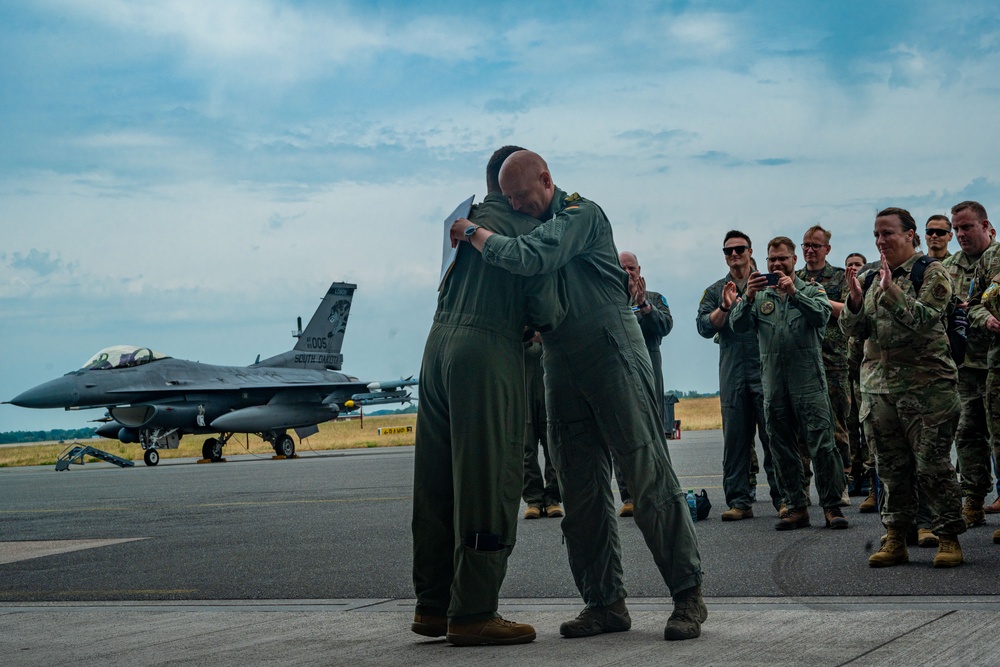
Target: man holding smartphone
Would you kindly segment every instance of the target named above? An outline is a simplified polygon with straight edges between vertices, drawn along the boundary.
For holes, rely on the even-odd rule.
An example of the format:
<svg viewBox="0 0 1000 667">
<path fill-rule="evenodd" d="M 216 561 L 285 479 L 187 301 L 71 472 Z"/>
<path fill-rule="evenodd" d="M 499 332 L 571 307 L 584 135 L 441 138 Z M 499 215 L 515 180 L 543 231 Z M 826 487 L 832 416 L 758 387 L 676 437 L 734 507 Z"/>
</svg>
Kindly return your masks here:
<svg viewBox="0 0 1000 667">
<path fill-rule="evenodd" d="M 757 332 L 761 360 L 766 424 L 775 468 L 788 509 L 775 524 L 775 530 L 790 530 L 810 526 L 804 471 L 797 444 L 800 431 L 804 433 L 815 470 L 815 478 L 827 528 L 845 529 L 849 525 L 839 506 L 846 482 L 841 459 L 835 445 L 833 421 L 822 360 L 822 340 L 831 312 L 831 305 L 821 284 L 805 282 L 795 275 L 795 243 L 786 237 L 777 237 L 769 242 L 767 261 L 769 274 L 750 273 L 745 295 L 732 308 L 729 324 L 736 333 Z M 735 285 L 726 285 L 723 298 L 735 299 Z"/>
</svg>

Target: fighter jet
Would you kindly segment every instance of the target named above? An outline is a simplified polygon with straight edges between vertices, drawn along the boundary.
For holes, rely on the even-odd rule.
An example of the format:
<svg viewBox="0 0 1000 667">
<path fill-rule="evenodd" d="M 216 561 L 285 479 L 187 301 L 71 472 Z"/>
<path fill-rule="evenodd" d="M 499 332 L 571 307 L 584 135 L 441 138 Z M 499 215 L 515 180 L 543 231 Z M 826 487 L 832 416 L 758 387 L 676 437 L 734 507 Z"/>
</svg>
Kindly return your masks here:
<svg viewBox="0 0 1000 667">
<path fill-rule="evenodd" d="M 404 388 L 418 383 L 413 378 L 383 382 L 365 382 L 341 372 L 343 357 L 340 352 L 356 284 L 334 282 L 304 331 L 299 317 L 294 349 L 245 367 L 219 366 L 172 358 L 148 348 L 119 345 L 100 350 L 79 369 L 21 393 L 8 403 L 27 408 L 108 409 L 98 435 L 126 443 L 140 443 L 146 465 L 155 466 L 159 460 L 159 449 L 176 449 L 183 434 L 220 434 L 204 441 L 202 453 L 205 459 L 220 460 L 223 446 L 236 433 L 254 433 L 270 444 L 278 455 L 293 456 L 296 444 L 287 431 L 293 428 L 300 439 L 318 432 L 318 424 L 335 419 L 340 414 L 368 405 L 409 401 L 410 395 Z"/>
</svg>

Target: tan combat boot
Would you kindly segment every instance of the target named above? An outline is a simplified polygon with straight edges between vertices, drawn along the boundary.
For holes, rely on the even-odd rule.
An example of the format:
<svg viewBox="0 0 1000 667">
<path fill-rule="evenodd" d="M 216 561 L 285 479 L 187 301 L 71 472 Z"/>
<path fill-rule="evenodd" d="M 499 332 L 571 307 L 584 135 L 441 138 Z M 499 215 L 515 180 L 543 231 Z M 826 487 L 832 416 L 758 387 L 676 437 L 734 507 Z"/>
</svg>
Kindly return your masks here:
<svg viewBox="0 0 1000 667">
<path fill-rule="evenodd" d="M 874 513 L 877 509 L 877 499 L 874 487 L 869 493 L 869 495 L 859 504 L 859 513 Z"/>
<path fill-rule="evenodd" d="M 886 538 L 878 551 L 869 557 L 868 561 L 869 567 L 888 567 L 907 563 L 909 559 L 906 544 L 906 529 L 889 526 L 887 530 Z"/>
<path fill-rule="evenodd" d="M 984 525 L 985 523 L 984 498 L 980 496 L 977 497 L 967 496 L 962 511 L 967 527 L 972 527 Z"/>
<path fill-rule="evenodd" d="M 939 538 L 928 528 L 918 528 L 918 537 L 917 544 L 921 547 L 935 547 L 939 546 Z"/>
<path fill-rule="evenodd" d="M 955 567 L 963 563 L 963 554 L 956 535 L 940 535 L 938 549 L 933 561 L 933 566 L 937 568 L 951 567 Z"/>
</svg>

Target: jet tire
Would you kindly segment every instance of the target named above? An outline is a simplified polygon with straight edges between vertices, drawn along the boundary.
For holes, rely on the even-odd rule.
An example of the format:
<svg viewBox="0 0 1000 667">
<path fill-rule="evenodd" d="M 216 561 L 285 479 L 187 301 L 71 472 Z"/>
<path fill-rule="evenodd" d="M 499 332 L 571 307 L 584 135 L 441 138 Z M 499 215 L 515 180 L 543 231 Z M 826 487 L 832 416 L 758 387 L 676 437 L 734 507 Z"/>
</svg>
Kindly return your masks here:
<svg viewBox="0 0 1000 667">
<path fill-rule="evenodd" d="M 292 437 L 285 433 L 277 438 L 274 445 L 276 453 L 280 456 L 284 456 L 288 458 L 292 457 L 295 453 L 295 443 Z"/>
<path fill-rule="evenodd" d="M 149 466 L 155 466 L 158 464 L 160 457 L 158 452 L 154 447 L 149 449 L 145 450 L 143 458 L 146 465 Z"/>
</svg>

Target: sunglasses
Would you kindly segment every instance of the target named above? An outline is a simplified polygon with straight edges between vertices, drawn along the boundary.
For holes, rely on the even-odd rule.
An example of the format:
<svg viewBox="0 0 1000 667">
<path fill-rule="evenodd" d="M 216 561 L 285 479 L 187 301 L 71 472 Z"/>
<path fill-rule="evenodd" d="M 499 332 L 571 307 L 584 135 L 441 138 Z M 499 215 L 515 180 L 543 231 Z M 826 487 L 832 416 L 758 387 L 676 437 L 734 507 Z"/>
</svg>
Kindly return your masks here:
<svg viewBox="0 0 1000 667">
<path fill-rule="evenodd" d="M 924 231 L 927 236 L 944 236 L 950 233 L 950 230 L 941 229 L 935 228 L 929 228 Z"/>
<path fill-rule="evenodd" d="M 728 247 L 724 247 L 723 251 L 726 256 L 731 256 L 734 252 L 738 255 L 742 255 L 749 247 L 745 245 L 738 245 L 736 246 Z"/>
</svg>

